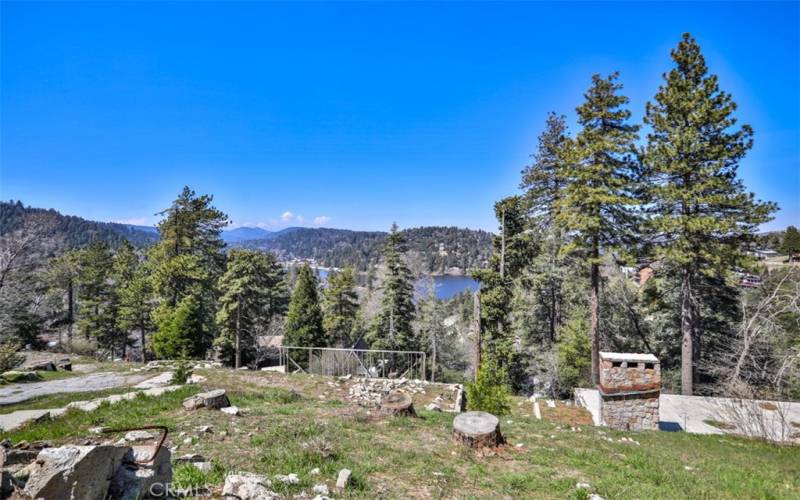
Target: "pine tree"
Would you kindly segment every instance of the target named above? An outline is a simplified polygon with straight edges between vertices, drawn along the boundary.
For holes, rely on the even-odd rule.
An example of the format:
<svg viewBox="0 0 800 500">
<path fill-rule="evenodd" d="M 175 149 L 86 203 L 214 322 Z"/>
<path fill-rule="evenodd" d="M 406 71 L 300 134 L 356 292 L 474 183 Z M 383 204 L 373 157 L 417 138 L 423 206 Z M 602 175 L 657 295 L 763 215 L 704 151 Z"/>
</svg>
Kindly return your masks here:
<svg viewBox="0 0 800 500">
<path fill-rule="evenodd" d="M 223 272 L 225 263 L 224 244 L 220 236 L 221 231 L 228 223 L 228 217 L 212 205 L 213 197 L 209 195 L 198 196 L 186 186 L 170 208 L 160 213 L 165 217 L 158 225 L 160 241 L 149 254 L 154 292 L 160 303 L 152 315 L 159 330 L 169 327 L 171 331 L 198 337 L 189 341 L 171 341 L 166 343 L 192 346 L 195 351 L 186 352 L 187 356 L 202 357 L 214 338 L 216 291 L 215 286 L 218 278 Z M 182 300 L 191 296 L 195 300 L 184 306 L 184 314 L 191 305 L 191 313 L 199 315 L 198 328 L 192 332 L 177 330 L 171 326 L 174 322 L 173 315 Z M 153 338 L 154 343 L 167 341 L 163 333 Z M 158 352 L 164 352 L 164 350 L 153 348 Z"/>
<path fill-rule="evenodd" d="M 540 233 L 542 244 L 542 252 L 535 260 L 533 274 L 538 296 L 545 306 L 549 343 L 555 342 L 557 329 L 562 321 L 562 283 L 564 279 L 564 258 L 560 255 L 563 244 L 562 232 L 555 222 L 558 201 L 567 182 L 565 157 L 568 140 L 565 116 L 550 113 L 547 118 L 545 129 L 539 137 L 537 154 L 533 155 L 534 162 L 522 172 L 522 182 L 520 187 L 525 190 L 525 200 L 534 223 Z"/>
<path fill-rule="evenodd" d="M 313 271 L 308 265 L 303 265 L 298 271 L 296 284 L 292 293 L 285 322 L 285 345 L 301 347 L 326 347 L 326 339 L 322 319 L 322 312 L 319 301 L 317 289 L 318 283 Z"/>
<path fill-rule="evenodd" d="M 565 231 L 571 234 L 571 241 L 563 247 L 565 252 L 575 252 L 589 265 L 591 286 L 590 303 L 590 339 L 592 347 L 592 381 L 597 384 L 598 379 L 600 336 L 599 328 L 600 318 L 599 302 L 601 254 L 623 246 L 629 240 L 635 221 L 632 208 L 637 202 L 634 191 L 637 166 L 634 155 L 638 126 L 627 123 L 632 113 L 624 107 L 630 100 L 619 93 L 623 86 L 616 82 L 619 74 L 615 73 L 605 78 L 594 74 L 591 86 L 585 95 L 586 102 L 577 108 L 578 121 L 582 128 L 575 139 L 567 146 L 565 174 L 568 179 L 562 196 L 556 202 L 556 223 Z"/>
<path fill-rule="evenodd" d="M 57 323 L 67 325 L 67 342 L 71 343 L 73 337 L 76 313 L 76 280 L 79 272 L 78 261 L 78 251 L 71 250 L 51 260 L 48 264 L 45 280 L 49 288 L 49 293 L 56 294 L 58 302 L 63 303 L 64 311 L 63 319 Z M 62 344 L 61 329 L 59 329 L 59 344 Z"/>
<path fill-rule="evenodd" d="M 94 240 L 78 253 L 78 261 L 79 271 L 77 276 L 79 313 L 77 324 L 78 331 L 88 339 L 94 337 L 102 348 L 111 349 L 112 353 L 122 345 L 122 337 L 116 327 L 115 319 L 117 306 L 111 280 L 113 268 L 113 256 L 107 244 L 98 240 Z"/>
<path fill-rule="evenodd" d="M 229 362 L 232 354 L 234 367 L 239 368 L 251 358 L 255 348 L 256 339 L 259 333 L 265 331 L 272 319 L 283 312 L 286 308 L 287 294 L 284 271 L 272 253 L 240 249 L 234 249 L 229 252 L 226 272 L 219 279 L 218 288 L 220 292 L 219 304 L 216 319 L 221 334 L 214 343 L 222 350 L 223 355 Z"/>
<path fill-rule="evenodd" d="M 328 339 L 327 345 L 338 347 L 348 347 L 355 341 L 353 334 L 357 320 L 359 305 L 356 289 L 355 272 L 353 268 L 346 268 L 339 272 L 331 272 L 327 279 L 327 286 L 323 292 L 323 323 Z"/>
<path fill-rule="evenodd" d="M 780 249 L 781 253 L 787 254 L 791 256 L 796 253 L 800 253 L 800 231 L 794 226 L 788 226 L 784 234 Z"/>
<path fill-rule="evenodd" d="M 699 327 L 697 285 L 701 276 L 725 275 L 734 267 L 743 267 L 749 264 L 744 247 L 754 241 L 757 227 L 771 218 L 775 204 L 756 201 L 752 193 L 747 193 L 737 174 L 738 163 L 752 146 L 752 128 L 746 124 L 734 130 L 737 121 L 733 116 L 736 106 L 730 95 L 720 90 L 717 77 L 709 74 L 699 46 L 690 35 L 684 34 L 683 39 L 671 54 L 676 66 L 668 73 L 653 102 L 647 104 L 645 122 L 653 130 L 648 136 L 645 158 L 647 181 L 647 199 L 650 215 L 646 224 L 654 243 L 654 258 L 662 260 L 677 270 L 681 277 L 680 308 L 682 341 L 681 386 L 683 394 L 692 395 L 702 335 Z"/>
<path fill-rule="evenodd" d="M 122 327 L 127 325 L 124 321 L 120 321 L 121 318 L 119 309 L 121 296 L 121 291 L 127 287 L 133 279 L 140 265 L 139 259 L 134 248 L 131 243 L 125 240 L 117 249 L 113 257 L 111 276 L 113 283 L 113 289 L 114 299 L 117 306 L 115 321 L 117 328 L 121 335 L 122 356 L 124 357 L 129 341 L 129 337 L 131 329 Z"/>
<path fill-rule="evenodd" d="M 417 350 L 419 346 L 413 330 L 412 325 L 415 315 L 415 308 L 413 300 L 414 287 L 412 274 L 405 260 L 405 255 L 407 251 L 407 242 L 405 237 L 398 229 L 397 225 L 393 223 L 383 251 L 383 256 L 386 269 L 386 276 L 382 286 L 382 294 L 379 311 L 374 320 L 367 339 L 372 349 L 401 350 Z"/>
<path fill-rule="evenodd" d="M 131 246 L 127 245 L 120 248 L 115 256 L 115 291 L 118 303 L 118 308 L 116 322 L 119 329 L 128 335 L 135 330 L 139 332 L 139 344 L 143 363 L 147 360 L 147 348 L 146 337 L 153 327 L 151 317 L 153 310 L 153 293 L 149 266 L 145 262 L 141 262 Z"/>
</svg>

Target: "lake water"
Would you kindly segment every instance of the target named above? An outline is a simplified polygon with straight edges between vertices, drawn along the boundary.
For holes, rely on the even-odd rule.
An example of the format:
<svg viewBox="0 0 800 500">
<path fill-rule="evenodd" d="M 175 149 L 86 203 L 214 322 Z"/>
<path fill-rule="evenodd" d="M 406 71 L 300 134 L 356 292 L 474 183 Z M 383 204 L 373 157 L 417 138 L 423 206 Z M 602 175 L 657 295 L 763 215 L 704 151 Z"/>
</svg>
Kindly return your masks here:
<svg viewBox="0 0 800 500">
<path fill-rule="evenodd" d="M 436 290 L 436 295 L 438 299 L 444 300 L 449 299 L 458 294 L 468 290 L 471 292 L 478 290 L 479 286 L 479 282 L 471 277 L 467 276 L 438 275 L 421 279 L 415 283 L 416 293 L 418 297 L 428 296 L 430 283 L 432 277 Z M 325 280 L 328 274 L 328 269 L 318 268 L 317 272 L 320 279 Z"/>
</svg>

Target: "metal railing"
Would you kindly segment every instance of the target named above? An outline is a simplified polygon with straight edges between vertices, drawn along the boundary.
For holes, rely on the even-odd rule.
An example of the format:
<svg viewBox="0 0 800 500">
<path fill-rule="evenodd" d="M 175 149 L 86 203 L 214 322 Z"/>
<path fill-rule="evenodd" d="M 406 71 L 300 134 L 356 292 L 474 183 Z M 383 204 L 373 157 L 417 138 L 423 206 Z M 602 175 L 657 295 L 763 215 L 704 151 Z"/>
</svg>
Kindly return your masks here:
<svg viewBox="0 0 800 500">
<path fill-rule="evenodd" d="M 426 353 L 419 351 L 404 351 L 308 347 L 280 346 L 279 351 L 279 362 L 286 372 L 299 372 L 335 376 L 344 376 L 348 375 L 375 378 L 403 378 L 426 380 Z"/>
</svg>

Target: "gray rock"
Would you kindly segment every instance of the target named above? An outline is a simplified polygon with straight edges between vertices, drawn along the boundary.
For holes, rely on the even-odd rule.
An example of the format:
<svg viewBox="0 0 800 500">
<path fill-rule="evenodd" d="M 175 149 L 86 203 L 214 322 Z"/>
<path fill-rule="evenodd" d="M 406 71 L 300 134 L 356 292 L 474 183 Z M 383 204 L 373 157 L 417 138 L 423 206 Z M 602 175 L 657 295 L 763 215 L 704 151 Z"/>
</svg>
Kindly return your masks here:
<svg viewBox="0 0 800 500">
<path fill-rule="evenodd" d="M 281 496 L 270 490 L 271 483 L 262 475 L 243 473 L 241 474 L 231 474 L 226 477 L 222 493 L 223 497 L 234 497 L 243 500 L 277 500 Z"/>
<path fill-rule="evenodd" d="M 126 455 L 124 462 L 117 470 L 109 485 L 108 496 L 116 500 L 135 500 L 152 496 L 162 496 L 166 493 L 165 488 L 172 481 L 171 452 L 163 446 L 152 461 L 148 463 L 137 463 L 151 458 L 153 449 L 149 446 L 135 446 L 130 454 Z"/>
<path fill-rule="evenodd" d="M 351 470 L 347 469 L 341 469 L 338 474 L 336 486 L 339 489 L 344 489 L 347 485 L 349 481 L 351 474 Z"/>
<path fill-rule="evenodd" d="M 440 406 L 435 403 L 431 403 L 425 406 L 425 410 L 430 411 L 442 411 Z"/>
<path fill-rule="evenodd" d="M 236 416 L 240 415 L 240 411 L 238 407 L 236 406 L 228 406 L 220 409 L 222 412 L 232 416 Z"/>
<path fill-rule="evenodd" d="M 124 435 L 125 440 L 130 442 L 143 441 L 155 439 L 154 438 L 153 434 L 144 430 L 138 430 L 134 431 L 130 431 Z"/>
<path fill-rule="evenodd" d="M 33 498 L 69 498 L 77 500 L 104 498 L 109 488 L 110 480 L 125 458 L 132 450 L 128 447 L 117 447 L 110 445 L 100 446 L 67 446 L 56 448 L 46 448 L 40 452 L 26 484 L 23 493 Z"/>
</svg>

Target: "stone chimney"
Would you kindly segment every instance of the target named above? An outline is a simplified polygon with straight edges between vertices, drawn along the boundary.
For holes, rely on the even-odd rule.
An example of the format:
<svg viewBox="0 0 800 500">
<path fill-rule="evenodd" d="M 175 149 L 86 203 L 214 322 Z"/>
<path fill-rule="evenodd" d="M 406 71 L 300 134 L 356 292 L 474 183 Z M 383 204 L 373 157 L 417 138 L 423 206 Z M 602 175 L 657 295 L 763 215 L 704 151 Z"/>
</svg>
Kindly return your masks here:
<svg viewBox="0 0 800 500">
<path fill-rule="evenodd" d="M 604 425 L 620 430 L 657 430 L 659 421 L 659 401 L 661 382 L 660 362 L 654 355 L 647 354 L 600 352 L 600 378 L 598 387 L 601 401 L 600 411 L 601 421 Z"/>
</svg>

